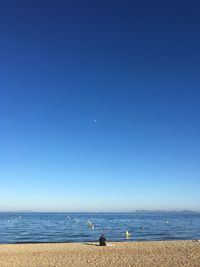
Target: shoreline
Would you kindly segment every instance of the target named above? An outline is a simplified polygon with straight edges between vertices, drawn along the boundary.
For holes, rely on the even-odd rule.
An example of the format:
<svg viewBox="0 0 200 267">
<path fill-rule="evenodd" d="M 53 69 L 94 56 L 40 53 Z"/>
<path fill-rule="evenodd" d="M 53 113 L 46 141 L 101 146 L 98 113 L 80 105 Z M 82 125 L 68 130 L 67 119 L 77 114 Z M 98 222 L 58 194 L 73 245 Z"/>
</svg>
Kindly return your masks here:
<svg viewBox="0 0 200 267">
<path fill-rule="evenodd" d="M 126 239 L 124 240 L 119 240 L 117 241 L 113 240 L 109 240 L 105 242 L 108 243 L 139 243 L 146 242 L 144 243 L 153 242 L 176 242 L 187 241 L 196 242 L 200 242 L 200 239 L 172 239 L 154 240 L 132 240 Z M 98 244 L 98 240 L 90 241 L 84 240 L 79 242 L 77 241 L 73 242 L 71 241 L 59 242 L 55 241 L 51 242 L 43 242 L 37 241 L 29 242 L 25 242 L 7 243 L 0 243 L 0 246 L 5 245 L 26 245 L 43 244 L 77 244 L 94 243 Z"/>
<path fill-rule="evenodd" d="M 108 246 L 100 247 L 97 242 L 67 243 L 46 243 L 12 244 L 0 244 L 0 266 L 55 266 L 59 267 L 64 266 L 189 266 L 200 266 L 200 242 L 193 240 L 187 240 L 173 241 L 169 240 L 167 241 L 133 241 L 127 242 L 108 242 Z"/>
</svg>

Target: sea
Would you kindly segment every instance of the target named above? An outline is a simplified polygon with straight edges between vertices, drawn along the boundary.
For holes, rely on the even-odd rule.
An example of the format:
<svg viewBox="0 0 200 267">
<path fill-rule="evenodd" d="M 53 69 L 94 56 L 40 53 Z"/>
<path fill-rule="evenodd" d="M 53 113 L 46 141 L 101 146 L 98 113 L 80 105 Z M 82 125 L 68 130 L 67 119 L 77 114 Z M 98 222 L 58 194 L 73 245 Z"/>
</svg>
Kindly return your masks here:
<svg viewBox="0 0 200 267">
<path fill-rule="evenodd" d="M 107 240 L 108 241 L 116 242 L 114 241 L 139 241 L 162 240 L 193 240 L 200 239 L 200 213 L 194 212 L 144 212 L 122 213 L 70 213 L 66 212 L 58 213 L 15 212 L 0 212 L 0 243 L 8 244 L 9 243 L 25 243 L 68 242 L 96 242 L 103 233 Z"/>
</svg>

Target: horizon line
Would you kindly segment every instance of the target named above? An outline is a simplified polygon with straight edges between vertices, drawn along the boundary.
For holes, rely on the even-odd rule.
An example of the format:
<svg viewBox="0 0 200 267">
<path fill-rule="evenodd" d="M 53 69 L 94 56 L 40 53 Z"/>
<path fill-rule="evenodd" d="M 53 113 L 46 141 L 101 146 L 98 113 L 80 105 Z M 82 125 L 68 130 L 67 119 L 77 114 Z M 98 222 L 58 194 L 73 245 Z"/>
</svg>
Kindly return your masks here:
<svg viewBox="0 0 200 267">
<path fill-rule="evenodd" d="M 142 210 L 124 211 L 88 211 L 78 211 L 60 210 L 61 211 L 55 210 L 0 210 L 0 213 L 36 213 L 140 213 L 149 212 L 147 213 L 153 212 L 157 213 L 166 212 L 164 213 L 171 212 L 181 212 L 190 213 L 188 212 L 195 213 L 199 213 L 200 211 L 200 210 L 164 210 L 150 210 L 140 209 Z"/>
</svg>

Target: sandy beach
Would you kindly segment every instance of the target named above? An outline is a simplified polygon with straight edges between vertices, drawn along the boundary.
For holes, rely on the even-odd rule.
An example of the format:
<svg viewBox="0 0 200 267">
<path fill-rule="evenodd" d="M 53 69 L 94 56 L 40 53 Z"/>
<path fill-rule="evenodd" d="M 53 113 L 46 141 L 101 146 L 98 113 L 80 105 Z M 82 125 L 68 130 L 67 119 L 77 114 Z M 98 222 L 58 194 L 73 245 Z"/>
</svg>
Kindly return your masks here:
<svg viewBox="0 0 200 267">
<path fill-rule="evenodd" d="M 0 245 L 0 266 L 191 266 L 200 266 L 200 243 L 195 241 L 156 241 L 154 242 L 122 242 L 110 243 L 105 247 L 101 247 L 94 243 L 59 243 L 37 244 L 22 244 Z"/>
</svg>

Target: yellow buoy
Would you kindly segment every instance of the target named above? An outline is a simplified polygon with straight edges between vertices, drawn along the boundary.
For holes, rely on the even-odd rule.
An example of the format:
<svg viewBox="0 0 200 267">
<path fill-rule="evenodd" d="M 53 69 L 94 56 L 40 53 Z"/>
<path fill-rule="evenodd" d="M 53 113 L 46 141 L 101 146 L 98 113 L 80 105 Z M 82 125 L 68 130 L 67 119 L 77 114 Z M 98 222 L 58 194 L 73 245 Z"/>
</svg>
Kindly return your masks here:
<svg viewBox="0 0 200 267">
<path fill-rule="evenodd" d="M 131 235 L 128 231 L 128 229 L 125 234 L 127 239 L 130 238 Z"/>
</svg>

